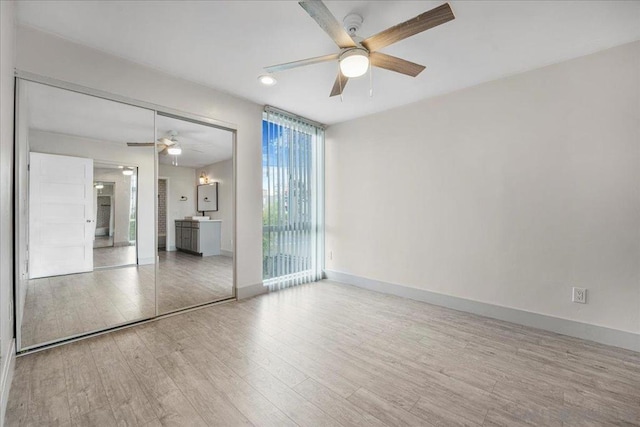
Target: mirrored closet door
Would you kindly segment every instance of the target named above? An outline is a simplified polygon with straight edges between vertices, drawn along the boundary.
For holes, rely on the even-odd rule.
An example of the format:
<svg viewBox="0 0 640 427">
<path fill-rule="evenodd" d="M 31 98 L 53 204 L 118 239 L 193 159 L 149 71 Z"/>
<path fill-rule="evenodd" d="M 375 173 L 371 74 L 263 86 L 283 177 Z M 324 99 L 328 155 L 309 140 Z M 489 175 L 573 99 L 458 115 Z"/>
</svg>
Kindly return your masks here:
<svg viewBox="0 0 640 427">
<path fill-rule="evenodd" d="M 156 119 L 156 132 L 158 139 L 158 260 L 157 290 L 159 315 L 178 310 L 234 297 L 234 225 L 235 221 L 234 180 L 234 133 L 205 123 L 159 114 Z"/>
<path fill-rule="evenodd" d="M 16 291 L 19 350 L 29 349 L 65 339 L 156 316 L 155 264 L 156 260 L 156 191 L 154 111 L 25 80 L 18 80 L 16 131 Z M 131 146 L 129 142 L 152 142 L 144 146 Z"/>
</svg>

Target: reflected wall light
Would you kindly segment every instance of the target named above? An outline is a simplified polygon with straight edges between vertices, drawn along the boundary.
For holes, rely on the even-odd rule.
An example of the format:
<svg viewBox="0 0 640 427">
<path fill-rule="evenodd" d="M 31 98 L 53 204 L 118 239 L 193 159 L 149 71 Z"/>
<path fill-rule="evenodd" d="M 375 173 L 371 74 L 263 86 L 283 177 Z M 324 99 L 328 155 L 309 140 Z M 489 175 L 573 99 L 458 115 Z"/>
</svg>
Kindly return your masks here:
<svg viewBox="0 0 640 427">
<path fill-rule="evenodd" d="M 199 183 L 201 184 L 205 184 L 209 183 L 209 177 L 204 173 L 206 172 L 201 172 L 200 176 L 199 177 Z"/>
</svg>

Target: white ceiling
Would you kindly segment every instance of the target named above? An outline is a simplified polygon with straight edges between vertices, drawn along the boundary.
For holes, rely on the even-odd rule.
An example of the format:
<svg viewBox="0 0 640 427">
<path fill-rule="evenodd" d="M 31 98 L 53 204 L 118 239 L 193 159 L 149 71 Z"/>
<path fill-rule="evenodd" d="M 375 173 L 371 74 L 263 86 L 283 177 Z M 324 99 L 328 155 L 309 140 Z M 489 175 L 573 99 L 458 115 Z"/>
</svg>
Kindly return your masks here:
<svg viewBox="0 0 640 427">
<path fill-rule="evenodd" d="M 640 1 L 450 1 L 455 20 L 385 48 L 383 52 L 426 65 L 426 69 L 416 79 L 384 70 L 373 69 L 374 97 L 368 97 L 369 78 L 351 80 L 344 92 L 344 100 L 328 97 L 337 72 L 337 63 L 326 63 L 285 71 L 277 75 L 278 83 L 275 87 L 263 87 L 255 80 L 265 66 L 337 52 L 338 48 L 295 1 L 48 1 L 18 2 L 19 21 L 95 48 L 264 104 L 269 104 L 328 124 L 332 124 L 405 104 L 640 39 Z M 442 1 L 326 1 L 327 6 L 338 20 L 353 12 L 361 14 L 365 19 L 359 35 L 366 37 L 442 4 Z"/>
<path fill-rule="evenodd" d="M 154 137 L 154 115 L 152 111 L 95 97 L 64 90 L 36 83 L 28 82 L 27 86 L 28 122 L 29 128 L 38 130 L 82 137 L 123 146 L 128 142 L 151 142 Z M 197 168 L 232 158 L 232 133 L 212 127 L 168 117 L 158 116 L 156 124 L 158 138 L 166 135 L 169 130 L 178 131 L 177 140 L 183 149 L 181 155 L 177 157 L 179 166 Z M 171 164 L 173 156 L 160 155 L 160 163 Z M 130 148 L 134 150 L 141 148 Z"/>
<path fill-rule="evenodd" d="M 178 166 L 183 166 L 195 168 L 200 168 L 218 162 L 232 158 L 233 150 L 233 137 L 231 132 L 200 124 L 178 119 L 158 115 L 156 124 L 158 129 L 158 139 L 167 135 L 169 131 L 174 131 L 179 134 L 175 137 L 182 149 L 182 154 L 176 158 Z M 172 155 L 160 155 L 159 158 L 160 163 L 167 164 L 171 164 L 174 159 Z"/>
</svg>

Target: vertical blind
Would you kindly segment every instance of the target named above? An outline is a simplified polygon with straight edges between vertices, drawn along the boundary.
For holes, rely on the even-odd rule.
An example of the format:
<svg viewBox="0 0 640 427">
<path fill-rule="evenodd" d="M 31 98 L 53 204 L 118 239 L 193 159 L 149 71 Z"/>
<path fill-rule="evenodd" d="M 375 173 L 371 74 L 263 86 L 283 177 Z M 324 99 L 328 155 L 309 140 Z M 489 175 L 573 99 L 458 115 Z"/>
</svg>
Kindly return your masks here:
<svg viewBox="0 0 640 427">
<path fill-rule="evenodd" d="M 323 202 L 323 168 L 324 132 L 323 128 L 308 121 L 278 110 L 267 107 L 264 114 L 263 125 L 263 282 L 273 290 L 319 280 L 322 274 L 323 235 L 322 224 Z"/>
</svg>

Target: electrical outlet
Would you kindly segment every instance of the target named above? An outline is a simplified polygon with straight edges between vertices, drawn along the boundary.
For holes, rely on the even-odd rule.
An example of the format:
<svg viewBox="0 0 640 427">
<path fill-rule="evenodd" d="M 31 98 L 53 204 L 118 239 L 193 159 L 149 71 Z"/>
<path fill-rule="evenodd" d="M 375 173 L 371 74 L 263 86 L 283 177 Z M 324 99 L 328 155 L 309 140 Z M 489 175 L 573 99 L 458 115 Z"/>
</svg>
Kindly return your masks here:
<svg viewBox="0 0 640 427">
<path fill-rule="evenodd" d="M 583 288 L 573 287 L 572 290 L 572 302 L 584 304 L 586 304 L 586 299 L 587 289 Z"/>
</svg>

